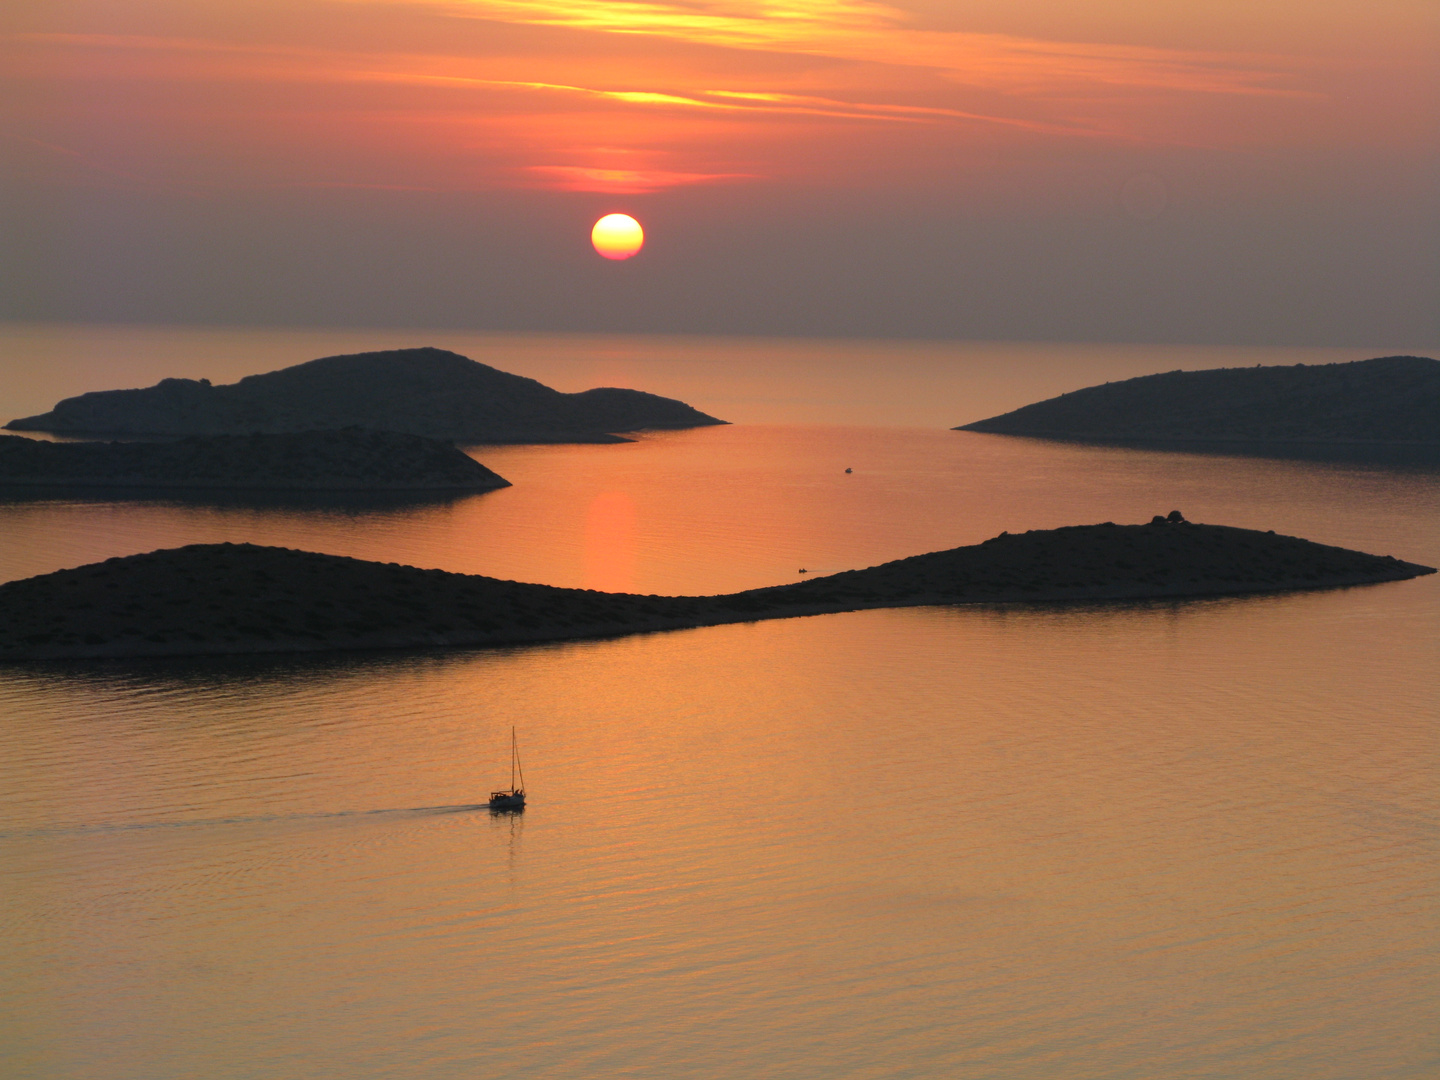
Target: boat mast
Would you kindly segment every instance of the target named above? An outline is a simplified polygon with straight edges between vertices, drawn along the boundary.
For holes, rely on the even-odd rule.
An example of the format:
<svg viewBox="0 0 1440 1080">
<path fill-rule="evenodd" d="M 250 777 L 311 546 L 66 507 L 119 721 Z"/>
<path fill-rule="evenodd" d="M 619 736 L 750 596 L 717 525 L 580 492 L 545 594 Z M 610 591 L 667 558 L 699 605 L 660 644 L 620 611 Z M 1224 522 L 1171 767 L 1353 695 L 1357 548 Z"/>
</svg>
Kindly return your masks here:
<svg viewBox="0 0 1440 1080">
<path fill-rule="evenodd" d="M 519 771 L 520 783 L 520 791 L 524 788 L 523 768 L 520 764 L 518 756 L 518 747 L 516 740 L 515 728 L 512 724 L 512 791 L 518 790 L 515 787 L 515 774 L 517 770 Z"/>
</svg>

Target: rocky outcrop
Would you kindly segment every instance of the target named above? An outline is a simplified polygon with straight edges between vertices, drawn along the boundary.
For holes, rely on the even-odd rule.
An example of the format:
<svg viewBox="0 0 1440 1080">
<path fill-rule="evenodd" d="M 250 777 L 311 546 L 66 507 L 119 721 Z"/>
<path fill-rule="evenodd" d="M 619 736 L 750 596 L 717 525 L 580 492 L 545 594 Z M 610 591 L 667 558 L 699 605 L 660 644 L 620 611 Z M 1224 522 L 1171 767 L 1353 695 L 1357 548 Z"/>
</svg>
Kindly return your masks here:
<svg viewBox="0 0 1440 1080">
<path fill-rule="evenodd" d="M 473 646 L 576 639 L 873 608 L 966 603 L 1109 601 L 1257 593 L 1395 581 L 1435 572 L 1432 568 L 1271 533 L 1163 519 L 1145 526 L 1093 525 L 1000 536 L 978 544 L 782 586 L 716 596 L 675 597 L 611 594 L 514 582 L 277 548 L 229 544 L 199 545 L 121 558 L 0 585 L 0 660 L 257 653 L 432 646 Z"/>
<path fill-rule="evenodd" d="M 1393 356 L 1349 363 L 1312 366 L 1304 365 L 1169 372 L 1081 389 L 954 429 L 1052 438 L 1162 442 L 1440 444 L 1440 361 L 1423 357 Z"/>
<path fill-rule="evenodd" d="M 558 392 L 535 380 L 503 372 L 444 349 L 418 348 L 329 357 L 214 387 L 208 380 L 166 379 L 150 388 L 94 392 L 63 400 L 49 413 L 10 421 L 8 429 L 69 434 L 166 435 L 280 433 L 358 426 L 466 443 L 624 442 L 615 432 L 686 428 L 725 423 L 676 400 L 629 389 L 603 388 L 572 394 Z"/>
<path fill-rule="evenodd" d="M 485 491 L 509 486 L 509 482 L 448 443 L 413 435 L 351 428 L 342 430 L 236 436 L 194 436 L 169 442 L 42 442 L 17 436 L 0 436 L 0 487 L 91 488 L 103 491 L 124 488 L 295 491 Z"/>
</svg>

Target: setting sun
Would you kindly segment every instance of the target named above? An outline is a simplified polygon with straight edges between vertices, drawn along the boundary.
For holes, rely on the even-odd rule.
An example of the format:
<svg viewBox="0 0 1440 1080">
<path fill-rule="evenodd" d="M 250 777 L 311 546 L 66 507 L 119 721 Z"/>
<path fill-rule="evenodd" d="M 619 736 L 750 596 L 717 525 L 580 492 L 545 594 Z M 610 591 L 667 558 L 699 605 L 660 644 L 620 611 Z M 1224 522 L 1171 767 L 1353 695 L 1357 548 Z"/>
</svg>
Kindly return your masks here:
<svg viewBox="0 0 1440 1080">
<path fill-rule="evenodd" d="M 601 217 L 592 228 L 591 239 L 596 251 L 605 258 L 615 260 L 625 260 L 639 252 L 644 242 L 644 232 L 637 220 L 627 214 L 613 213 Z"/>
</svg>

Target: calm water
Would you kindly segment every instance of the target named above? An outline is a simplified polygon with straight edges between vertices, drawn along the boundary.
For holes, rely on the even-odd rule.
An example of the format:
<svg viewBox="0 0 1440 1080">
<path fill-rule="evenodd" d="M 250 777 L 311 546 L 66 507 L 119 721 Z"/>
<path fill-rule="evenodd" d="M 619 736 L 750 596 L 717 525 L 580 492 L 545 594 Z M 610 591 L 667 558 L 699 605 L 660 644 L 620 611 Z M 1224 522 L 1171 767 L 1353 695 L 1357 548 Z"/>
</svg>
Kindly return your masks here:
<svg viewBox="0 0 1440 1080">
<path fill-rule="evenodd" d="M 732 1078 L 1430 1078 L 1440 1071 L 1434 1004 L 1439 984 L 1440 578 L 1288 597 L 1100 607 L 881 611 L 506 651 L 38 666 L 0 671 L 0 1075 L 55 1078 Z M 680 394 L 740 424 L 603 447 L 476 448 L 515 488 L 456 500 L 368 504 L 15 501 L 0 503 L 0 580 L 180 542 L 250 540 L 568 585 L 700 593 L 771 583 L 1030 528 L 1183 511 L 1192 519 L 1261 527 L 1440 565 L 1440 471 L 1077 447 L 937 430 L 925 415 L 840 415 L 851 426 L 809 426 L 826 361 L 815 343 L 771 344 L 714 371 L 712 396 L 739 401 L 772 365 L 775 393 L 746 415 Z M 872 374 L 880 407 L 916 379 L 930 387 L 924 409 L 956 424 L 978 415 L 945 389 L 1004 396 L 999 369 L 933 353 Z M 518 726 L 533 804 L 522 817 L 493 817 L 473 804 L 506 775 L 509 725 Z M 1086 384 L 1094 353 L 1053 348 L 1020 371 L 1008 393 L 1028 394 L 1040 371 Z"/>
</svg>

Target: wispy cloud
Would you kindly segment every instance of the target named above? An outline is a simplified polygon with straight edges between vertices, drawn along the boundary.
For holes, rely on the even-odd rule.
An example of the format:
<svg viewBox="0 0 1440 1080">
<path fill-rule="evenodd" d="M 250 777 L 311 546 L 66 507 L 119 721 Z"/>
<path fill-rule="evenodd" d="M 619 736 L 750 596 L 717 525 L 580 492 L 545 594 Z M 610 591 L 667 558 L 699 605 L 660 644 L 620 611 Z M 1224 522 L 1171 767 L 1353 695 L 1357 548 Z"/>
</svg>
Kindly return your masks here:
<svg viewBox="0 0 1440 1080">
<path fill-rule="evenodd" d="M 548 165 L 525 166 L 525 172 L 539 179 L 543 186 L 559 190 L 609 193 L 616 194 L 644 194 L 675 187 L 757 178 L 752 174 L 722 173 L 695 173 L 656 169 L 612 169 L 576 166 Z"/>
<path fill-rule="evenodd" d="M 915 29 L 900 8 L 857 0 L 821 0 L 778 2 L 759 0 L 683 4 L 654 0 L 412 0 L 428 6 L 440 5 L 457 16 L 622 34 L 656 36 L 735 49 L 790 52 L 934 71 L 954 81 L 1017 93 L 1036 94 L 1081 84 L 1223 94 L 1286 94 L 1298 92 L 1286 84 L 1292 59 L 1268 55 L 1072 42 L 1003 35 Z"/>
<path fill-rule="evenodd" d="M 1200 138 L 1263 138 L 1259 127 L 1228 125 L 1226 109 L 1288 106 L 1308 93 L 1295 60 L 1265 55 L 1089 43 L 922 28 L 900 7 L 864 0 L 353 0 L 339 5 L 295 1 L 316 19 L 345 20 L 344 48 L 317 32 L 232 35 L 150 34 L 52 32 L 0 36 L 0 58 L 13 77 L 130 89 L 83 95 L 35 95 L 35 101 L 75 101 L 117 119 L 129 108 L 144 139 L 181 138 L 171 117 L 186 109 L 195 92 L 164 93 L 165 84 L 204 84 L 238 140 L 279 156 L 283 139 L 300 140 L 265 184 L 452 190 L 471 184 L 507 183 L 550 188 L 641 193 L 685 186 L 824 174 L 831 161 L 864 159 L 852 149 L 869 139 L 888 148 L 873 161 L 897 161 L 893 147 L 936 162 L 968 140 L 1074 141 L 1191 146 Z M 90 166 L 120 174 L 127 166 L 122 141 L 112 139 L 111 160 L 90 152 Z M 168 158 L 177 169 L 197 168 L 204 154 L 177 148 Z M 258 155 L 236 147 L 245 171 L 263 172 Z M 382 30 L 398 21 L 408 32 L 392 42 Z M 202 141 L 209 137 L 198 121 L 186 130 Z"/>
</svg>

